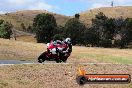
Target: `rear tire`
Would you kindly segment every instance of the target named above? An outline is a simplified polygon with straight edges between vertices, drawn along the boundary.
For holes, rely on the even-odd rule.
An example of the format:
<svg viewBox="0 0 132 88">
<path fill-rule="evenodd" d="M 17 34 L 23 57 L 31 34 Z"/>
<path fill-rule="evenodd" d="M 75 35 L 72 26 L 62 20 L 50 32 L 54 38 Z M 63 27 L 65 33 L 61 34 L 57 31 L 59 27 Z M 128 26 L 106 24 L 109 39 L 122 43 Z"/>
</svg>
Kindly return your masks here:
<svg viewBox="0 0 132 88">
<path fill-rule="evenodd" d="M 38 58 L 38 62 L 41 63 L 45 61 L 45 54 L 43 52 Z"/>
<path fill-rule="evenodd" d="M 61 63 L 62 62 L 58 57 L 56 60 L 56 63 Z"/>
<path fill-rule="evenodd" d="M 62 60 L 65 64 L 67 60 L 67 58 L 64 58 L 64 59 Z"/>
</svg>

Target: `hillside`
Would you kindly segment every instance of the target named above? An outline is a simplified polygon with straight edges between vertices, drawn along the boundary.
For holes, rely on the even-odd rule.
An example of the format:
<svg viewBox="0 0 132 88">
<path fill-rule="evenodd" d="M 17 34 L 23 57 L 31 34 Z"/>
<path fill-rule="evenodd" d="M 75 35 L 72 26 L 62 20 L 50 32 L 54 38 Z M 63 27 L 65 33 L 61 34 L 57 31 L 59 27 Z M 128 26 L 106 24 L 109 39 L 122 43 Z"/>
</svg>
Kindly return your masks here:
<svg viewBox="0 0 132 88">
<path fill-rule="evenodd" d="M 83 22 L 88 26 L 91 24 L 91 19 L 95 17 L 95 15 L 99 13 L 99 12 L 103 12 L 106 16 L 114 18 L 117 18 L 122 16 L 124 18 L 128 18 L 126 17 L 132 18 L 132 6 L 120 6 L 116 7 L 105 7 L 97 8 L 85 11 L 80 13 L 80 20 Z"/>
<path fill-rule="evenodd" d="M 14 25 L 15 29 L 19 30 L 23 29 L 21 27 L 21 23 L 24 23 L 27 28 L 30 25 L 32 25 L 33 19 L 37 14 L 44 13 L 50 13 L 54 15 L 56 19 L 58 25 L 62 25 L 63 26 L 66 22 L 66 21 L 72 17 L 69 16 L 67 16 L 54 13 L 49 12 L 45 10 L 22 10 L 24 11 L 20 11 L 9 13 L 7 13 L 2 15 L 1 13 L 0 18 L 1 19 L 2 19 L 6 20 L 10 22 Z M 121 17 L 121 16 L 125 18 L 127 17 L 132 18 L 132 6 L 120 6 L 116 7 L 105 7 L 97 8 L 89 10 L 79 13 L 80 15 L 80 20 L 84 23 L 85 23 L 86 26 L 90 26 L 91 22 L 91 19 L 94 18 L 97 13 L 102 12 L 106 15 L 106 16 L 115 18 L 120 17 Z M 75 16 L 71 16 L 73 17 Z"/>
<path fill-rule="evenodd" d="M 1 13 L 0 18 L 1 19 L 7 20 L 7 21 L 12 23 L 13 24 L 15 29 L 20 30 L 21 30 L 21 25 L 23 22 L 25 26 L 28 27 L 30 25 L 32 25 L 34 17 L 38 14 L 43 13 L 49 13 L 54 15 L 57 20 L 56 20 L 58 25 L 64 25 L 67 20 L 68 18 L 69 20 L 69 17 L 62 15 L 49 12 L 45 10 L 22 10 L 24 11 L 20 11 L 8 13 L 2 15 Z"/>
</svg>

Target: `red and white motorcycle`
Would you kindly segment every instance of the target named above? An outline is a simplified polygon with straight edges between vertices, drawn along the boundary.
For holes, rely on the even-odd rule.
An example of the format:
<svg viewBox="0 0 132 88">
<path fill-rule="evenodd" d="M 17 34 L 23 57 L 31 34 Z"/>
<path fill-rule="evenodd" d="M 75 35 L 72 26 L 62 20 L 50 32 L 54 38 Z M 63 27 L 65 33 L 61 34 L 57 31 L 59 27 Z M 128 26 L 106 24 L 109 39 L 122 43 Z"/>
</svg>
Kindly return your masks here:
<svg viewBox="0 0 132 88">
<path fill-rule="evenodd" d="M 72 44 L 71 43 L 63 42 L 56 42 L 56 44 L 53 42 L 49 43 L 47 45 L 47 50 L 41 54 L 38 58 L 38 62 L 41 63 L 45 61 L 45 60 L 52 61 L 56 61 L 57 63 L 66 62 L 68 57 L 69 57 L 72 51 Z"/>
</svg>

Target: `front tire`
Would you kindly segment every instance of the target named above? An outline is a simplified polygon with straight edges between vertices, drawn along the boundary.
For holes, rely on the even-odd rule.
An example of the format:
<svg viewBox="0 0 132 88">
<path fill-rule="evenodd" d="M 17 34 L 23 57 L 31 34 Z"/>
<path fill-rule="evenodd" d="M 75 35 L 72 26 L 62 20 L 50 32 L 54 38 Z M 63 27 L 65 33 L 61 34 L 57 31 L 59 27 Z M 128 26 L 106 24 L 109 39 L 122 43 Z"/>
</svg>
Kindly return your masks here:
<svg viewBox="0 0 132 88">
<path fill-rule="evenodd" d="M 45 54 L 43 52 L 38 58 L 38 62 L 41 63 L 45 61 Z"/>
</svg>

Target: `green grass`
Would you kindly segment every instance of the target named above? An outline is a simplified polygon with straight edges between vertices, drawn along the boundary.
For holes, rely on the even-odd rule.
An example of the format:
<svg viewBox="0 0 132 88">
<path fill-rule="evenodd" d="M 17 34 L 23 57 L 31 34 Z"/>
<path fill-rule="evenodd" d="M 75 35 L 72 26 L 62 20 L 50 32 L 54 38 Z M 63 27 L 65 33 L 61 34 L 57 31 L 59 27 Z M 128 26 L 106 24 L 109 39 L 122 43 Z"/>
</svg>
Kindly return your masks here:
<svg viewBox="0 0 132 88">
<path fill-rule="evenodd" d="M 125 64 L 132 64 L 132 58 L 131 57 L 121 56 L 105 55 L 106 54 L 93 54 L 84 53 L 80 54 L 77 54 L 77 57 L 80 58 L 89 58 L 93 59 L 91 58 L 95 59 L 100 62 L 114 63 Z"/>
</svg>

